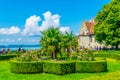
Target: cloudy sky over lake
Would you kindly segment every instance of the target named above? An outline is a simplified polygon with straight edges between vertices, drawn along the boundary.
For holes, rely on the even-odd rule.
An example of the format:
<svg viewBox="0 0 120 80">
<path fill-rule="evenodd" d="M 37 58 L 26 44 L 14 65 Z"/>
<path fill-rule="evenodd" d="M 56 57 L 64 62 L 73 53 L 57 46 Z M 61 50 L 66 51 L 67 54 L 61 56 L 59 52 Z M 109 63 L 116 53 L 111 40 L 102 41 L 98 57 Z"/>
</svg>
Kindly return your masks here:
<svg viewBox="0 0 120 80">
<path fill-rule="evenodd" d="M 13 43 L 11 44 L 24 43 L 29 43 L 34 44 L 39 42 L 40 36 L 40 31 L 41 31 L 45 30 L 51 26 L 57 27 L 59 28 L 61 32 L 68 31 L 72 31 L 76 34 L 80 33 L 79 32 L 82 21 L 86 20 L 90 20 L 90 19 L 95 17 L 99 10 L 101 10 L 102 6 L 110 2 L 110 0 L 68 0 L 70 1 L 66 0 L 1 0 L 0 3 L 0 44 L 8 44 Z"/>
</svg>

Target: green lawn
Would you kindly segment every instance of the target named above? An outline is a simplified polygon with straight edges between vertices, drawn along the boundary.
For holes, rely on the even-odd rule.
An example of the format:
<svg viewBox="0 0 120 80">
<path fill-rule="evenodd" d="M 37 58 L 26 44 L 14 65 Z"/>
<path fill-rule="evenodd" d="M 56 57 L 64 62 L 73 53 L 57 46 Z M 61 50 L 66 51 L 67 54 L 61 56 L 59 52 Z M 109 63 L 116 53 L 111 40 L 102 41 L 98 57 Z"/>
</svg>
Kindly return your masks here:
<svg viewBox="0 0 120 80">
<path fill-rule="evenodd" d="M 102 51 L 98 50 L 100 51 L 95 51 L 95 53 L 101 53 L 106 54 L 107 53 L 116 54 L 120 54 L 120 53 L 119 49 L 118 51 L 112 50 L 108 50 L 104 51 L 106 50 L 100 50 Z"/>
<path fill-rule="evenodd" d="M 87 80 L 91 79 L 98 80 L 98 78 L 102 77 L 106 76 L 104 77 L 109 76 L 110 77 L 109 75 L 113 74 L 111 75 L 115 76 L 115 75 L 118 71 L 120 73 L 120 63 L 117 61 L 109 61 L 108 63 L 108 67 L 109 71 L 108 72 L 98 73 L 77 73 L 64 75 L 62 76 L 63 75 L 48 74 L 44 73 L 36 74 L 15 74 L 10 72 L 10 70 L 9 61 L 0 61 L 0 80 L 78 80 L 87 79 Z M 116 77 L 115 78 L 118 76 L 117 74 Z M 120 74 L 118 75 L 120 76 Z M 113 76 L 112 78 L 114 78 Z"/>
</svg>

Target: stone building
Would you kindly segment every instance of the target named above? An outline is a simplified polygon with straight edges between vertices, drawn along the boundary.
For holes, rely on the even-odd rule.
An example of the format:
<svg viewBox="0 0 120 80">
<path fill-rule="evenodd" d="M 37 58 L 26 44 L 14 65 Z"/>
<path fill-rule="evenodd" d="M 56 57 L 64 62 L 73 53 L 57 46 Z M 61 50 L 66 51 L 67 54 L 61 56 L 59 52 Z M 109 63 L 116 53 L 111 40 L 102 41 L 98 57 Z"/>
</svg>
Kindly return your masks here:
<svg viewBox="0 0 120 80">
<path fill-rule="evenodd" d="M 79 46 L 87 48 L 91 48 L 100 47 L 101 46 L 102 48 L 102 45 L 96 42 L 95 38 L 94 37 L 94 28 L 95 24 L 96 24 L 94 20 L 89 20 L 91 21 L 83 21 L 83 23 L 82 23 L 80 31 L 78 36 L 79 38 L 78 37 L 78 42 Z"/>
</svg>

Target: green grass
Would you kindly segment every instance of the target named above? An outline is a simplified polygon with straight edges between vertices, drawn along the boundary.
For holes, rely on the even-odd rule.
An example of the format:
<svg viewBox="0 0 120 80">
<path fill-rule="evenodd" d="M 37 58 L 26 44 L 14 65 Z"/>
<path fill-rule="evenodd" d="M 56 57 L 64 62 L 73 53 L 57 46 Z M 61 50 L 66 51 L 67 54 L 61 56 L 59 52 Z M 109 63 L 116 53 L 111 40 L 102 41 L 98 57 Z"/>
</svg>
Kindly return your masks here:
<svg viewBox="0 0 120 80">
<path fill-rule="evenodd" d="M 0 61 L 0 80 L 80 80 L 88 78 L 88 79 L 89 80 L 89 78 L 92 79 L 96 77 L 97 75 L 98 79 L 101 75 L 102 76 L 104 77 L 104 75 L 108 76 L 106 75 L 111 75 L 113 73 L 115 75 L 114 73 L 118 73 L 115 71 L 119 71 L 119 73 L 120 73 L 119 69 L 120 71 L 120 63 L 118 61 L 110 62 L 112 61 L 108 62 L 108 67 L 109 71 L 108 72 L 98 73 L 78 73 L 63 75 L 48 74 L 44 73 L 36 74 L 18 74 L 12 73 L 10 72 L 10 68 L 9 61 Z"/>
<path fill-rule="evenodd" d="M 115 54 L 113 53 L 120 54 L 120 50 L 117 51 L 113 50 L 102 50 L 100 51 L 96 51 L 93 53 L 103 53 L 104 54 L 108 53 Z"/>
</svg>

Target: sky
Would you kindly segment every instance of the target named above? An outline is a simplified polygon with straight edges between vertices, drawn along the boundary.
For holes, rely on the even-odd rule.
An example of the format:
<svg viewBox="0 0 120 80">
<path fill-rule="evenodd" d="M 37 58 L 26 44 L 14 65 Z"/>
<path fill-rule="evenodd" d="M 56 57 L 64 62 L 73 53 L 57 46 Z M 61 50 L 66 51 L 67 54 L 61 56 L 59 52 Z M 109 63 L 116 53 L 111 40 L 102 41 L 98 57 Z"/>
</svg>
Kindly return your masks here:
<svg viewBox="0 0 120 80">
<path fill-rule="evenodd" d="M 39 40 L 40 31 L 44 31 L 45 30 L 51 26 L 56 27 L 58 27 L 61 32 L 65 32 L 65 31 L 69 32 L 72 31 L 76 34 L 78 34 L 80 30 L 81 23 L 86 20 L 87 21 L 95 17 L 97 13 L 101 10 L 104 4 L 106 4 L 110 3 L 111 0 L 0 0 L 0 44 L 14 43 L 37 43 L 39 42 L 38 38 Z"/>
</svg>

